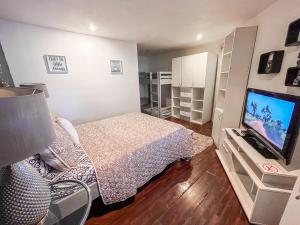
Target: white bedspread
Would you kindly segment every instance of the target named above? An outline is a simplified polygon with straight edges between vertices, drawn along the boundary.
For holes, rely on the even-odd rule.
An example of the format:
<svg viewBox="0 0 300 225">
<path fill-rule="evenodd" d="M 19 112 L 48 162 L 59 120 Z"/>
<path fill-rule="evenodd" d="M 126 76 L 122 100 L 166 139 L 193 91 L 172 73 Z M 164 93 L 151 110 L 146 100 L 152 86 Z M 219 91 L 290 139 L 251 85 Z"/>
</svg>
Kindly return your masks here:
<svg viewBox="0 0 300 225">
<path fill-rule="evenodd" d="M 138 188 L 142 186 L 153 177 L 161 172 L 171 163 L 178 159 L 193 156 L 194 152 L 192 145 L 192 137 L 189 131 L 181 125 L 139 113 L 131 113 L 123 115 L 85 124 L 76 127 L 80 137 L 82 145 L 92 161 L 95 167 L 100 194 L 105 204 L 110 204 L 124 200 L 136 194 Z"/>
</svg>

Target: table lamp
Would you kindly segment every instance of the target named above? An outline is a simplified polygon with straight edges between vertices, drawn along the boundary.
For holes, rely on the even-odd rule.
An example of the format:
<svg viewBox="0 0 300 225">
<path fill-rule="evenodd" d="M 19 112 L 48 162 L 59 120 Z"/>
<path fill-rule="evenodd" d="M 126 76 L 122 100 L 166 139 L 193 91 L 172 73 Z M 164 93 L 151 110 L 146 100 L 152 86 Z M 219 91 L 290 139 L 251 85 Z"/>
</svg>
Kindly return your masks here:
<svg viewBox="0 0 300 225">
<path fill-rule="evenodd" d="M 50 97 L 49 94 L 46 84 L 42 83 L 22 83 L 21 82 L 20 87 L 27 88 L 29 88 L 33 89 L 42 90 L 44 93 L 47 99 L 48 98 Z"/>
<path fill-rule="evenodd" d="M 21 161 L 41 151 L 49 146 L 53 142 L 55 135 L 45 97 L 44 91 L 25 88 L 0 88 L 0 189 L 0 225 L 31 225 L 39 223 L 47 213 L 51 202 L 50 189 L 46 181 L 25 161 Z"/>
</svg>

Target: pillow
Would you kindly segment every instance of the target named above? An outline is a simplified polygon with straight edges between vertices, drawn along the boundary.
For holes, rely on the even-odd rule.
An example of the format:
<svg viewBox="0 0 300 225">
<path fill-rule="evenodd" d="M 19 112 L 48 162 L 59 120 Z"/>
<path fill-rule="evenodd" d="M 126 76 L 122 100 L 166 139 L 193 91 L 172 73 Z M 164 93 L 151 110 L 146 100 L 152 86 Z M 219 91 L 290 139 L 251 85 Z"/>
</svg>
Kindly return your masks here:
<svg viewBox="0 0 300 225">
<path fill-rule="evenodd" d="M 72 140 L 75 145 L 78 146 L 80 145 L 79 135 L 78 134 L 72 123 L 66 119 L 64 118 L 58 117 L 57 116 L 56 121 L 60 126 L 61 127 L 65 130 Z"/>
<path fill-rule="evenodd" d="M 56 137 L 53 143 L 46 149 L 41 152 L 40 153 L 42 159 L 50 166 L 60 171 L 65 171 L 77 166 L 77 162 L 75 154 L 76 148 L 73 142 L 69 136 L 65 131 L 65 130 L 58 125 L 58 123 L 54 122 L 53 123 L 53 127 L 55 131 Z"/>
<path fill-rule="evenodd" d="M 61 173 L 61 172 L 50 166 L 42 160 L 40 154 L 35 154 L 35 155 L 30 157 L 23 161 L 26 161 L 49 183 L 57 179 L 57 178 Z"/>
</svg>

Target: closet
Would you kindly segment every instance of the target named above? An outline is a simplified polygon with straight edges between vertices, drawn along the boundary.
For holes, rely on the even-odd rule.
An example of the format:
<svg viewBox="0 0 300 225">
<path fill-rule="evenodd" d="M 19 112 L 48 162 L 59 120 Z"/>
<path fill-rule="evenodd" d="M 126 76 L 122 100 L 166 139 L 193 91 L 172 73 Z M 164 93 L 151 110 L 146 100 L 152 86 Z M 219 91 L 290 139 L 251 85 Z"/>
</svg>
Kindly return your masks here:
<svg viewBox="0 0 300 225">
<path fill-rule="evenodd" d="M 173 74 L 172 83 L 172 116 L 178 118 L 199 124 L 203 124 L 210 121 L 212 112 L 215 80 L 217 57 L 211 53 L 205 52 L 197 54 L 180 57 L 172 59 L 172 76 Z"/>
</svg>

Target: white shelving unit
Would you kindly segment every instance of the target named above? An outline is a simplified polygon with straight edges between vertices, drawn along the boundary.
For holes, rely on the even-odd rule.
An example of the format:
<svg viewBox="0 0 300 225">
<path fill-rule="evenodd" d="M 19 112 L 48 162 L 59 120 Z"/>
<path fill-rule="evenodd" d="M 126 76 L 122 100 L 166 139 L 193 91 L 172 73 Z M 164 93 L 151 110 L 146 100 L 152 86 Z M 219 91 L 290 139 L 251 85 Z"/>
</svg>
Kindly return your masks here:
<svg viewBox="0 0 300 225">
<path fill-rule="evenodd" d="M 295 185 L 298 176 L 288 171 L 284 168 L 274 159 L 266 159 L 259 153 L 240 136 L 238 136 L 230 129 L 225 129 L 224 141 L 220 147 L 216 152 L 223 167 L 241 204 L 250 223 L 259 224 L 274 225 L 279 224 L 289 198 Z"/>
<path fill-rule="evenodd" d="M 212 136 L 216 145 L 219 146 L 222 141 L 224 134 L 224 128 L 228 127 L 239 128 L 242 114 L 243 106 L 250 68 L 253 53 L 257 30 L 256 26 L 251 27 L 243 27 L 237 28 L 225 38 L 221 67 L 221 71 L 218 77 L 217 83 L 216 102 L 216 107 L 213 120 L 213 127 Z"/>
<path fill-rule="evenodd" d="M 172 116 L 178 118 L 198 124 L 203 124 L 210 121 L 211 117 L 213 101 L 213 95 L 215 79 L 216 65 L 217 57 L 213 54 L 205 52 L 198 54 L 182 57 L 172 59 L 172 72 L 173 76 L 172 83 Z"/>
</svg>

